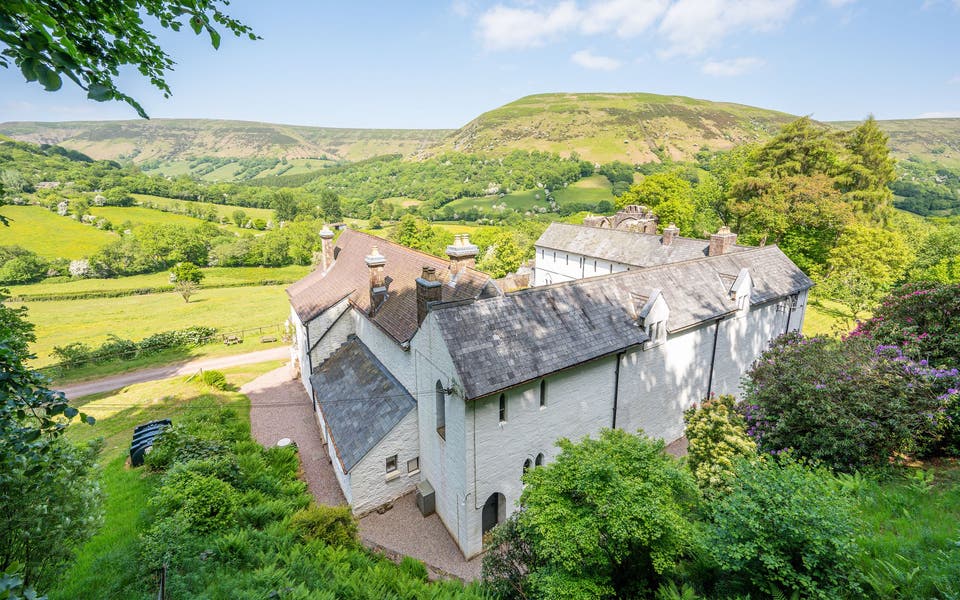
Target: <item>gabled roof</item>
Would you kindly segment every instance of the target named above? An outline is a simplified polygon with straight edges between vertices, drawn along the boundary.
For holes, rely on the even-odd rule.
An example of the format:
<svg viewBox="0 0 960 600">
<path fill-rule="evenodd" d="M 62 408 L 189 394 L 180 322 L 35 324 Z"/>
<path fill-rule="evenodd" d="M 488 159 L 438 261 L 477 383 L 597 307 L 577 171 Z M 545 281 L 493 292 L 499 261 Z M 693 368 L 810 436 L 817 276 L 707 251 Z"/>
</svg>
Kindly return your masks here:
<svg viewBox="0 0 960 600">
<path fill-rule="evenodd" d="M 669 307 L 667 330 L 673 332 L 734 313 L 738 307 L 729 290 L 742 269 L 747 267 L 753 282 L 751 302 L 755 304 L 791 295 L 812 286 L 812 281 L 774 245 L 734 253 L 533 288 L 501 297 L 448 307 L 438 306 L 433 311 L 463 385 L 466 399 L 474 399 L 647 341 L 646 333 L 637 326 L 636 320 L 645 303 L 659 292 Z"/>
<path fill-rule="evenodd" d="M 343 345 L 326 360 L 310 378 L 311 383 L 344 471 L 349 473 L 375 445 L 386 436 L 416 405 L 415 400 L 378 360 L 362 342 L 354 338 Z"/>
<path fill-rule="evenodd" d="M 483 292 L 495 290 L 488 275 L 473 269 L 466 269 L 456 278 L 455 285 L 450 285 L 449 261 L 399 245 L 381 238 L 346 229 L 341 234 L 336 244 L 334 265 L 325 272 L 316 271 L 288 287 L 287 292 L 294 310 L 305 324 L 347 296 L 351 304 L 366 314 L 370 307 L 369 283 L 370 275 L 364 259 L 375 245 L 386 259 L 384 275 L 388 285 L 388 296 L 371 319 L 397 342 L 407 342 L 418 329 L 415 279 L 421 275 L 422 267 L 429 266 L 436 268 L 438 280 L 442 281 L 442 300 L 447 301 L 476 298 Z"/>
<path fill-rule="evenodd" d="M 648 267 L 706 257 L 708 254 L 709 240 L 677 237 L 668 245 L 662 244 L 662 236 L 628 231 L 559 223 L 552 223 L 536 242 L 536 246 L 639 267 Z M 733 253 L 749 250 L 749 247 L 733 245 L 727 252 Z"/>
</svg>

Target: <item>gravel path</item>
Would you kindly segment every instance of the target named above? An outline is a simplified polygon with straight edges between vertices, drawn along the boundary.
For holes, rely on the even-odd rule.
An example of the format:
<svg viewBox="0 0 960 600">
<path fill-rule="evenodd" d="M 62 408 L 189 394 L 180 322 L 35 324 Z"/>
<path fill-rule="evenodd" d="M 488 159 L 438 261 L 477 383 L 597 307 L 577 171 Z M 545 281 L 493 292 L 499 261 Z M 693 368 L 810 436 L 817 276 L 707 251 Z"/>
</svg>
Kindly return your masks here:
<svg viewBox="0 0 960 600">
<path fill-rule="evenodd" d="M 88 395 L 116 390 L 133 384 L 165 379 L 194 373 L 201 369 L 220 369 L 229 367 L 277 360 L 288 359 L 290 355 L 289 347 L 284 346 L 249 353 L 177 363 L 155 368 L 144 369 L 123 374 L 64 386 L 58 388 L 70 399 L 75 399 Z"/>
<path fill-rule="evenodd" d="M 337 505 L 346 503 L 325 448 L 321 441 L 320 433 L 312 409 L 312 404 L 300 381 L 292 378 L 288 365 L 267 373 L 241 387 L 240 392 L 247 395 L 251 402 L 250 416 L 252 433 L 255 439 L 264 446 L 271 446 L 283 438 L 289 438 L 297 444 L 300 453 L 303 472 L 309 490 L 320 504 Z"/>
</svg>

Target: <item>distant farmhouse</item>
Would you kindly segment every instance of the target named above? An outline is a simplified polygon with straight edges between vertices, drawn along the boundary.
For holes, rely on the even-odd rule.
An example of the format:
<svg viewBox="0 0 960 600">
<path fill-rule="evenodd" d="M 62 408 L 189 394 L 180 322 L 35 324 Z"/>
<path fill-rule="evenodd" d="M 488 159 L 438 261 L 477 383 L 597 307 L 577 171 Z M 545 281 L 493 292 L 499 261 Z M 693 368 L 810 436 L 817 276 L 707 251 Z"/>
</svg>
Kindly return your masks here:
<svg viewBox="0 0 960 600">
<path fill-rule="evenodd" d="M 613 427 L 674 441 L 683 435 L 682 411 L 711 394 L 738 393 L 741 376 L 775 336 L 801 328 L 810 281 L 776 246 L 744 247 L 725 229 L 705 241 L 679 237 L 671 225 L 657 235 L 656 218 L 642 207 L 629 207 L 615 218 L 590 218 L 587 226 L 552 224 L 537 242 L 532 288 L 504 295 L 490 277 L 474 269 L 477 247 L 459 235 L 443 260 L 346 228 L 336 242 L 329 228 L 321 232 L 323 248 L 319 269 L 288 288 L 296 334 L 293 361 L 313 403 L 320 431 L 344 495 L 357 514 L 364 514 L 414 490 L 425 515 L 435 510 L 466 558 L 483 551 L 483 535 L 510 514 L 521 494 L 521 473 L 553 460 L 557 438 L 579 439 Z"/>
</svg>

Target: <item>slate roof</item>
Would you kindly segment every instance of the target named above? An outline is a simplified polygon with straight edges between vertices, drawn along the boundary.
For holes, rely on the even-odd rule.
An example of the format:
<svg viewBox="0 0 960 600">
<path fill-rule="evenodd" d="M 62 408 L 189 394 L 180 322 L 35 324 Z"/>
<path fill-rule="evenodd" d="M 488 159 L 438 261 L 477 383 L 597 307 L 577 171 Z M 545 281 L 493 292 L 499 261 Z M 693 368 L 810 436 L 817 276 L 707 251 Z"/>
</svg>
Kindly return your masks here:
<svg viewBox="0 0 960 600">
<path fill-rule="evenodd" d="M 671 310 L 666 329 L 673 332 L 732 313 L 738 308 L 730 295 L 730 288 L 742 268 L 747 268 L 753 281 L 752 303 L 757 304 L 796 293 L 812 286 L 812 282 L 774 245 L 724 255 L 583 279 L 530 289 L 468 304 L 437 307 L 432 311 L 442 332 L 468 399 L 475 399 L 620 350 L 646 341 L 646 334 L 636 323 L 637 312 L 658 289 Z"/>
<path fill-rule="evenodd" d="M 483 293 L 497 293 L 488 275 L 473 269 L 466 269 L 457 277 L 454 287 L 450 285 L 449 261 L 414 250 L 386 240 L 345 228 L 336 243 L 334 265 L 325 272 L 315 271 L 287 288 L 291 304 L 302 321 L 308 322 L 347 296 L 351 304 L 366 314 L 370 307 L 369 284 L 369 271 L 364 259 L 375 245 L 386 259 L 384 275 L 388 285 L 388 296 L 371 319 L 398 343 L 408 341 L 418 329 L 415 279 L 420 276 L 424 265 L 436 268 L 438 280 L 442 281 L 442 300 L 448 301 L 479 297 Z"/>
<path fill-rule="evenodd" d="M 366 346 L 356 338 L 352 338 L 326 359 L 310 378 L 311 383 L 343 468 L 347 473 L 416 406 L 415 400 L 378 360 Z"/>
<path fill-rule="evenodd" d="M 639 267 L 648 267 L 706 257 L 708 254 L 709 240 L 676 237 L 670 245 L 662 245 L 662 236 L 628 231 L 559 223 L 552 223 L 536 242 L 536 246 Z M 749 247 L 735 245 L 728 252 L 733 253 L 749 250 Z"/>
</svg>

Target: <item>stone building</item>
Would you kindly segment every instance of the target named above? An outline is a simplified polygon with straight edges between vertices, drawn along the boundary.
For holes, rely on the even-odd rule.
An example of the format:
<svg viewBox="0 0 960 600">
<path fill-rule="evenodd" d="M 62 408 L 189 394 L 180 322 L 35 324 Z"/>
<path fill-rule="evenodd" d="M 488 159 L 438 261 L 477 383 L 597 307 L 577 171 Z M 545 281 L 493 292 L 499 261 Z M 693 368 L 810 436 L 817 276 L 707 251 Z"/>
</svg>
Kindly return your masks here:
<svg viewBox="0 0 960 600">
<path fill-rule="evenodd" d="M 320 429 L 345 496 L 359 515 L 415 489 L 436 512 L 467 558 L 482 552 L 483 535 L 512 512 L 521 493 L 521 473 L 553 460 L 557 438 L 580 439 L 612 426 L 672 441 L 683 435 L 682 411 L 710 394 L 738 393 L 742 374 L 775 336 L 801 327 L 810 280 L 775 246 L 752 248 L 735 245 L 735 235 L 723 230 L 708 241 L 680 238 L 670 227 L 661 235 L 625 230 L 553 224 L 538 241 L 533 288 L 506 294 L 472 265 L 478 249 L 464 235 L 449 247 L 447 261 L 347 229 L 334 244 L 332 232 L 322 232 L 324 262 L 319 269 L 288 289 L 297 339 L 292 352 L 304 385 L 312 397 Z"/>
</svg>

